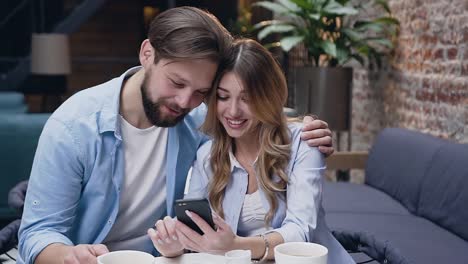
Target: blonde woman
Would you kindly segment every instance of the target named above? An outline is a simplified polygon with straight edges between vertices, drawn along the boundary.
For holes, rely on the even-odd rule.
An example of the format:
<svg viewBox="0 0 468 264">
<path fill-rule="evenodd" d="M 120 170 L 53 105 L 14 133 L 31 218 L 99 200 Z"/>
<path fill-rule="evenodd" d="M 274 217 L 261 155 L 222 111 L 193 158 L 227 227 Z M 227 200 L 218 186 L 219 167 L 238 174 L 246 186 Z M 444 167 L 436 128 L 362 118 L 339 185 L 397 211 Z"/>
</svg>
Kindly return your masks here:
<svg viewBox="0 0 468 264">
<path fill-rule="evenodd" d="M 187 211 L 187 215 L 201 228 L 205 235 L 200 235 L 182 223 L 167 217 L 152 238 L 157 249 L 165 256 L 176 256 L 183 253 L 183 249 L 220 254 L 233 249 L 251 249 L 253 259 L 265 260 L 274 258 L 273 249 L 276 245 L 286 242 L 299 241 L 317 242 L 329 248 L 329 264 L 340 263 L 354 263 L 349 255 L 333 237 L 325 224 L 324 211 L 321 205 L 322 175 L 325 168 L 324 158 L 317 148 L 312 148 L 300 139 L 301 123 L 288 124 L 282 110 L 287 98 L 287 88 L 285 78 L 278 64 L 266 49 L 253 40 L 240 39 L 233 43 L 231 55 L 223 65 L 224 70 L 215 82 L 215 88 L 208 100 L 208 114 L 201 129 L 213 138 L 198 150 L 196 161 L 194 165 L 187 198 L 205 197 L 210 201 L 217 230 L 213 229 L 195 213 Z M 172 238 L 163 241 L 161 237 Z"/>
</svg>

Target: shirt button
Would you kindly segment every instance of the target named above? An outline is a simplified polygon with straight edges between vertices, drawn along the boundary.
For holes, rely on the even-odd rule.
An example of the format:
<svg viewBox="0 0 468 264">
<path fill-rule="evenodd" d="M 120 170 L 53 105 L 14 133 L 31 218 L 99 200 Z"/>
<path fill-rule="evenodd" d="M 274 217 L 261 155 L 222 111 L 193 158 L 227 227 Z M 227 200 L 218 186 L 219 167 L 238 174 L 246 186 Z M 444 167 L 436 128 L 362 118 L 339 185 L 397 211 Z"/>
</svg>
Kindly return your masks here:
<svg viewBox="0 0 468 264">
<path fill-rule="evenodd" d="M 108 220 L 108 221 L 109 226 L 112 222 L 111 220 Z"/>
</svg>

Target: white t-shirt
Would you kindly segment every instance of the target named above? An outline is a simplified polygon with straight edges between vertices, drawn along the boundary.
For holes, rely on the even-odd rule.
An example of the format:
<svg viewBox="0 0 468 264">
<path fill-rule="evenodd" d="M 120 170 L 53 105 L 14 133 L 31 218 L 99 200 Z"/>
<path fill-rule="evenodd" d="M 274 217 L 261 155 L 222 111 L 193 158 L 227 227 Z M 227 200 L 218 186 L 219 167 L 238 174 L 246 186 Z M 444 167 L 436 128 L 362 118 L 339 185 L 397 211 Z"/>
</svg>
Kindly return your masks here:
<svg viewBox="0 0 468 264">
<path fill-rule="evenodd" d="M 124 152 L 125 170 L 124 178 L 120 193 L 119 210 L 115 223 L 103 243 L 112 251 L 116 250 L 144 248 L 144 244 L 151 243 L 147 235 L 147 229 L 154 226 L 155 222 L 166 214 L 166 152 L 168 133 L 168 128 L 157 127 L 155 126 L 145 129 L 139 129 L 131 125 L 120 115 L 121 133 Z"/>
<path fill-rule="evenodd" d="M 266 226 L 265 219 L 267 212 L 263 206 L 262 203 L 259 190 L 258 190 L 251 194 L 246 194 L 244 200 L 238 223 L 238 229 L 237 231 L 238 235 L 245 237 L 254 236 L 265 233 L 267 231 L 272 229 L 271 226 Z"/>
</svg>

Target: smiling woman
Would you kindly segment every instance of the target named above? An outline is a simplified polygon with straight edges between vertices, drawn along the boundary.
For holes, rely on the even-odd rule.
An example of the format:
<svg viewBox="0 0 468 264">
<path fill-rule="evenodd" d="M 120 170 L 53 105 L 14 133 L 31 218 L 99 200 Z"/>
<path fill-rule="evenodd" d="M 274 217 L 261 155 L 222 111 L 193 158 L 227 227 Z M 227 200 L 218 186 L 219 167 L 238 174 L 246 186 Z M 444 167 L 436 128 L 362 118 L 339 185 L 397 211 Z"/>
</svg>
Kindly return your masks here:
<svg viewBox="0 0 468 264">
<path fill-rule="evenodd" d="M 235 138 L 252 136 L 256 137 L 255 133 L 257 132 L 255 128 L 258 124 L 258 121 L 250 110 L 248 99 L 248 95 L 242 83 L 234 73 L 226 73 L 219 84 L 217 90 L 217 109 L 218 119 L 222 124 L 229 136 Z M 230 87 L 228 88 L 222 88 L 224 87 Z"/>
<path fill-rule="evenodd" d="M 270 53 L 263 46 L 252 40 L 240 39 L 233 42 L 230 53 L 222 64 L 222 69 L 207 100 L 208 112 L 202 130 L 213 138 L 198 150 L 186 198 L 208 198 L 214 212 L 213 220 L 217 227 L 216 231 L 194 212 L 185 212 L 202 231 L 202 236 L 181 222 L 168 217 L 156 223 L 157 231 L 150 230 L 150 235 L 156 248 L 165 256 L 175 256 L 181 254 L 184 248 L 194 251 L 221 254 L 234 249 L 250 249 L 254 259 L 265 260 L 274 258 L 273 247 L 285 242 L 314 242 L 324 244 L 330 251 L 328 264 L 354 263 L 350 256 L 333 237 L 325 224 L 324 211 L 321 205 L 322 174 L 325 168 L 324 158 L 317 148 L 308 146 L 300 137 L 302 126 L 297 123 L 288 124 L 283 113 L 283 106 L 287 98 L 287 88 L 285 78 L 279 66 Z"/>
</svg>

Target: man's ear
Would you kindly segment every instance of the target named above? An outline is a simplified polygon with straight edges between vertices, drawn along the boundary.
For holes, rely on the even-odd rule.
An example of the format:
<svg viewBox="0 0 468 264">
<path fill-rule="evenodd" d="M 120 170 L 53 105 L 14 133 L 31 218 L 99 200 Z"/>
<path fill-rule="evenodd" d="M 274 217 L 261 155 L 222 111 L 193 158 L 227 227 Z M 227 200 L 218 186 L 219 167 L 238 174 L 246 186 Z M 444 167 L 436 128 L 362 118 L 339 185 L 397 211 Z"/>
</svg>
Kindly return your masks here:
<svg viewBox="0 0 468 264">
<path fill-rule="evenodd" d="M 142 66 L 146 69 L 150 67 L 150 65 L 154 63 L 154 59 L 155 53 L 154 49 L 148 39 L 145 39 L 142 43 L 140 48 L 139 57 L 140 62 Z"/>
</svg>

